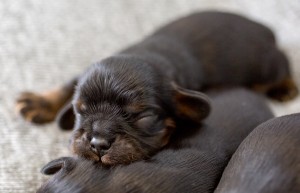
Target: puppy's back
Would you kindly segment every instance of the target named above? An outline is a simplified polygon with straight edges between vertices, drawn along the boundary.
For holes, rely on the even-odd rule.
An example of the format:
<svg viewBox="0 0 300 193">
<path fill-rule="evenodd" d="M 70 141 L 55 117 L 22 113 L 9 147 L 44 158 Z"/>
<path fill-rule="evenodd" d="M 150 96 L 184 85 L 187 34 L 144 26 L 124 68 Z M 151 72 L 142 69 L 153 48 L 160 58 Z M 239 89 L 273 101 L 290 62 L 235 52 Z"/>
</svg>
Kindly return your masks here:
<svg viewBox="0 0 300 193">
<path fill-rule="evenodd" d="M 211 126 L 214 130 L 209 131 L 218 133 L 220 138 L 215 141 L 210 145 L 224 149 L 224 144 L 231 144 L 232 146 L 227 149 L 228 153 L 232 154 L 236 149 L 241 142 L 255 127 L 264 122 L 274 117 L 274 116 L 266 102 L 266 98 L 261 95 L 249 90 L 239 88 L 241 89 L 234 89 L 217 93 L 213 92 L 207 94 L 213 99 L 212 110 L 211 114 L 206 121 L 207 125 Z M 230 137 L 234 135 L 234 138 Z M 228 140 L 226 142 L 222 140 Z M 235 147 L 232 149 L 230 148 Z"/>
<path fill-rule="evenodd" d="M 225 163 L 210 152 L 205 152 L 190 148 L 175 151 L 171 150 L 167 150 L 160 152 L 149 161 L 139 161 L 126 166 L 118 166 L 111 170 L 100 167 L 87 160 L 71 158 L 65 158 L 62 163 L 62 168 L 37 191 L 39 193 L 104 193 L 108 192 L 117 193 L 178 193 L 187 192 L 191 193 L 206 192 L 212 192 L 218 181 Z"/>
<path fill-rule="evenodd" d="M 219 90 L 211 91 L 207 93 L 210 96 L 211 100 L 212 111 L 200 129 L 192 130 L 186 129 L 178 134 L 178 142 L 177 146 L 184 147 L 188 147 L 192 146 L 205 151 L 212 151 L 220 156 L 229 158 L 234 152 L 245 137 L 258 125 L 270 119 L 274 116 L 266 102 L 266 100 L 263 96 L 246 89 L 240 88 L 236 88 L 228 90 Z M 186 139 L 182 139 L 185 135 L 190 135 Z"/>
<path fill-rule="evenodd" d="M 258 126 L 243 142 L 233 156 L 224 172 L 216 192 L 228 193 L 234 192 L 253 193 L 251 192 L 264 193 L 280 193 L 285 192 L 292 193 L 296 193 L 300 192 L 300 113 L 286 116 L 273 119 Z"/>
<path fill-rule="evenodd" d="M 184 43 L 203 66 L 205 85 L 211 86 L 214 85 L 236 85 L 254 83 L 272 83 L 282 78 L 282 75 L 289 75 L 288 62 L 286 58 L 276 47 L 275 37 L 272 31 L 267 27 L 259 23 L 237 14 L 214 11 L 206 11 L 197 13 L 184 17 L 165 26 L 154 34 L 154 36 L 163 36 L 174 37 Z"/>
</svg>

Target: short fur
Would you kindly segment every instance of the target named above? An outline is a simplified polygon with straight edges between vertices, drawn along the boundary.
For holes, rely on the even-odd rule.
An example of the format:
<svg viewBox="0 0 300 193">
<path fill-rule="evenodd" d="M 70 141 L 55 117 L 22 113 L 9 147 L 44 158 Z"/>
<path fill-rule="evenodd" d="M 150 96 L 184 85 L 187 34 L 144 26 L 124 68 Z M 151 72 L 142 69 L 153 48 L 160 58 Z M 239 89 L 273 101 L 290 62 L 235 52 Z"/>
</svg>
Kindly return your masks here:
<svg viewBox="0 0 300 193">
<path fill-rule="evenodd" d="M 231 193 L 235 192 L 252 193 L 299 193 L 300 191 L 300 113 L 276 118 L 275 118 L 260 125 L 254 130 L 250 134 L 242 143 L 234 154 L 223 174 L 220 182 L 216 190 L 217 193 Z"/>
<path fill-rule="evenodd" d="M 139 161 L 126 166 L 118 166 L 109 169 L 98 165 L 90 161 L 68 157 L 55 160 L 47 164 L 41 171 L 45 174 L 54 174 L 54 176 L 39 189 L 37 193 L 99 193 L 103 192 L 122 193 L 185 193 L 213 192 L 229 159 L 240 143 L 257 125 L 273 117 L 269 108 L 265 103 L 263 97 L 257 95 L 249 91 L 241 89 L 242 90 L 235 90 L 212 93 L 212 112 L 208 119 L 201 127 L 194 125 L 180 125 L 180 131 L 184 131 L 175 135 L 168 148 L 166 148 L 147 161 Z M 185 135 L 178 137 L 181 133 Z"/>
<path fill-rule="evenodd" d="M 278 100 L 286 100 L 295 97 L 298 91 L 292 79 L 287 58 L 276 46 L 274 35 L 269 29 L 262 25 L 238 15 L 212 11 L 208 11 L 191 15 L 177 20 L 161 28 L 142 41 L 108 58 L 104 59 L 92 66 L 76 80 L 57 90 L 53 90 L 42 95 L 31 93 L 23 94 L 18 100 L 17 109 L 27 120 L 38 123 L 48 122 L 54 119 L 59 110 L 73 93 L 75 84 L 76 86 L 73 98 L 73 106 L 68 104 L 58 116 L 59 125 L 66 129 L 72 129 L 75 121 L 74 133 L 71 142 L 71 149 L 75 154 L 89 159 L 101 161 L 105 165 L 127 164 L 134 161 L 147 158 L 168 144 L 173 132 L 181 121 L 200 123 L 210 112 L 209 100 L 200 91 L 206 88 L 221 86 L 247 86 L 263 92 Z"/>
</svg>

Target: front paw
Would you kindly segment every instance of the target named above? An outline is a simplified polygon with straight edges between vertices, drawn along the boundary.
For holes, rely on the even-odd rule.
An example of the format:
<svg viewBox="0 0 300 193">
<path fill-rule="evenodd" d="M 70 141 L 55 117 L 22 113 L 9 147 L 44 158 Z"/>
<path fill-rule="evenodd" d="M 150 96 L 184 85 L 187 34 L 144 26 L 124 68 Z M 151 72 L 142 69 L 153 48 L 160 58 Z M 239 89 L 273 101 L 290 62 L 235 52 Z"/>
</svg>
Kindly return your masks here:
<svg viewBox="0 0 300 193">
<path fill-rule="evenodd" d="M 26 120 L 34 123 L 41 124 L 53 121 L 55 119 L 56 113 L 57 113 L 50 100 L 45 97 L 45 96 L 38 94 L 30 92 L 22 92 L 18 98 L 17 98 L 15 107 L 18 114 L 19 114 Z"/>
<path fill-rule="evenodd" d="M 299 91 L 296 85 L 292 79 L 287 79 L 281 83 L 277 85 L 276 85 L 270 89 L 267 93 L 268 96 L 273 99 L 281 102 L 285 102 L 293 99 L 296 97 L 297 97 Z"/>
</svg>

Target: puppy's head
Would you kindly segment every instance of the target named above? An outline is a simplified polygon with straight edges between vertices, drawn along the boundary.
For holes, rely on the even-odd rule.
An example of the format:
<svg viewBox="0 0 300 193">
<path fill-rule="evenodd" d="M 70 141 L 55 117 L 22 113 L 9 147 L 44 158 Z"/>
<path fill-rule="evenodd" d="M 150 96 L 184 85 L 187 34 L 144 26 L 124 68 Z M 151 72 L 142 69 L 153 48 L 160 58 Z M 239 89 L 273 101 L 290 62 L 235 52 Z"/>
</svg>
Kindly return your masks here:
<svg viewBox="0 0 300 193">
<path fill-rule="evenodd" d="M 86 158 L 101 162 L 107 165 L 126 164 L 138 160 L 146 158 L 169 143 L 169 138 L 176 126 L 175 119 L 187 120 L 196 122 L 200 121 L 208 115 L 210 107 L 207 97 L 201 93 L 184 89 L 171 82 L 162 74 L 155 69 L 139 59 L 130 57 L 120 56 L 107 59 L 93 66 L 81 79 L 77 87 L 73 102 L 74 113 L 76 117 L 75 122 L 75 128 L 71 142 L 71 147 L 74 153 Z M 72 120 L 63 116 L 61 122 Z"/>
</svg>

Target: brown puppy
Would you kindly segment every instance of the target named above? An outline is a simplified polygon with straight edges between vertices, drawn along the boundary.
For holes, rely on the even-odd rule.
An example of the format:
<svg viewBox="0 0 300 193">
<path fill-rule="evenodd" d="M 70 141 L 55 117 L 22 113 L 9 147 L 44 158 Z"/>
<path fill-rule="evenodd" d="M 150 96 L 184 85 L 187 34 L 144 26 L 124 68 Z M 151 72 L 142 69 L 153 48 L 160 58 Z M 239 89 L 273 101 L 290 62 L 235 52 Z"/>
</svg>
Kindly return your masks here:
<svg viewBox="0 0 300 193">
<path fill-rule="evenodd" d="M 220 182 L 216 190 L 217 193 L 230 193 L 234 192 L 253 193 L 300 193 L 300 113 L 296 114 L 275 118 L 260 125 L 252 132 L 249 135 L 242 143 L 234 154 L 223 174 Z"/>
<path fill-rule="evenodd" d="M 103 192 L 120 193 L 185 193 L 213 192 L 231 156 L 245 137 L 259 124 L 273 117 L 272 113 L 264 101 L 263 97 L 257 95 L 249 91 L 243 89 L 220 92 L 210 95 L 212 98 L 212 111 L 207 120 L 203 123 L 201 127 L 194 125 L 182 125 L 178 131 L 184 131 L 177 134 L 174 140 L 170 143 L 170 147 L 163 150 L 158 153 L 149 160 L 136 162 L 126 166 L 119 166 L 107 169 L 87 160 L 68 157 L 54 160 L 47 164 L 41 171 L 45 174 L 54 174 L 54 176 L 39 189 L 38 193 L 52 193 L 56 192 L 65 193 L 99 193 Z"/>
<path fill-rule="evenodd" d="M 38 123 L 42 123 L 52 121 L 58 112 L 74 93 L 73 100 L 73 109 L 70 103 L 59 113 L 59 123 L 62 128 L 69 129 L 73 128 L 75 118 L 75 129 L 71 144 L 74 153 L 92 160 L 101 160 L 104 164 L 111 165 L 130 162 L 148 157 L 166 145 L 177 124 L 182 121 L 199 122 L 209 114 L 210 107 L 206 96 L 196 91 L 209 87 L 241 85 L 258 88 L 277 100 L 284 100 L 292 98 L 297 95 L 297 90 L 291 78 L 288 61 L 283 53 L 277 49 L 273 33 L 266 27 L 238 15 L 219 12 L 202 12 L 185 17 L 163 27 L 141 42 L 113 56 L 103 60 L 89 68 L 83 75 L 61 88 L 42 94 L 26 93 L 22 94 L 17 103 L 17 109 L 26 120 Z M 74 92 L 75 83 L 77 87 Z"/>
</svg>

